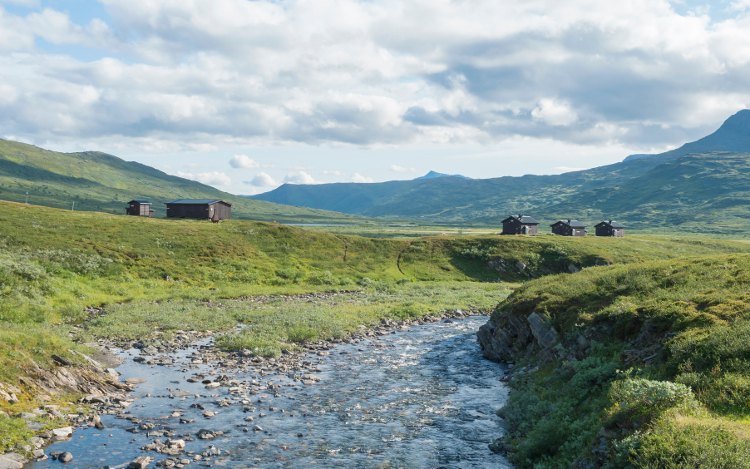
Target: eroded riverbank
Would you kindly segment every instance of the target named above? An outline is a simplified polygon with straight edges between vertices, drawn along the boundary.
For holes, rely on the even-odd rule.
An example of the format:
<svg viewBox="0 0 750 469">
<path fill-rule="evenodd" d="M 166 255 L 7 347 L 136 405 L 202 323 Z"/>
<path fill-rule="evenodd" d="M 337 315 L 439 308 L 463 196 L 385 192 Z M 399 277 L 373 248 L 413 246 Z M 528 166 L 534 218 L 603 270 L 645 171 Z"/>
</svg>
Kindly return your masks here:
<svg viewBox="0 0 750 469">
<path fill-rule="evenodd" d="M 486 447 L 502 432 L 501 422 L 493 411 L 502 406 L 506 395 L 501 366 L 483 359 L 474 332 L 487 318 L 473 317 L 413 326 L 363 340 L 297 356 L 298 364 L 288 363 L 286 369 L 255 363 L 245 367 L 223 367 L 210 359 L 211 339 L 205 339 L 172 355 L 174 361 L 158 365 L 132 359 L 142 356 L 139 350 L 126 351 L 126 361 L 118 369 L 125 379 L 145 381 L 136 386 L 133 404 L 118 416 L 103 415 L 104 429 L 84 428 L 76 432 L 72 439 L 49 447 L 47 453 L 68 451 L 73 454 L 75 467 L 118 466 L 145 455 L 155 459 L 155 463 L 166 466 L 287 467 L 295 466 L 348 467 L 505 467 L 507 462 Z M 49 460 L 28 464 L 28 468 L 54 467 L 60 463 Z"/>
</svg>

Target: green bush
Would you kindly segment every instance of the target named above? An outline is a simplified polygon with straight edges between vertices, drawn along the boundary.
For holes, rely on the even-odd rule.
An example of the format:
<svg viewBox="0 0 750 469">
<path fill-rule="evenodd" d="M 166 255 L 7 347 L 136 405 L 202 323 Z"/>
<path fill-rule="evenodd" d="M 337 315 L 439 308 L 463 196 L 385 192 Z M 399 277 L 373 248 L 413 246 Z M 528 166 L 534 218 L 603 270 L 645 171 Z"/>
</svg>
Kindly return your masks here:
<svg viewBox="0 0 750 469">
<path fill-rule="evenodd" d="M 750 468 L 750 446 L 747 441 L 742 440 L 728 430 L 716 426 L 701 424 L 682 424 L 666 419 L 659 422 L 652 431 L 635 436 L 627 447 L 621 449 L 626 451 L 629 462 L 636 467 L 643 468 L 700 468 L 723 469 L 743 469 Z"/>
<path fill-rule="evenodd" d="M 699 407 L 691 389 L 683 384 L 666 381 L 657 381 L 640 378 L 628 378 L 613 382 L 610 388 L 609 396 L 613 406 L 611 410 L 617 422 L 622 425 L 623 423 L 634 427 L 640 427 L 659 417 L 665 411 L 672 408 L 693 409 Z"/>
</svg>

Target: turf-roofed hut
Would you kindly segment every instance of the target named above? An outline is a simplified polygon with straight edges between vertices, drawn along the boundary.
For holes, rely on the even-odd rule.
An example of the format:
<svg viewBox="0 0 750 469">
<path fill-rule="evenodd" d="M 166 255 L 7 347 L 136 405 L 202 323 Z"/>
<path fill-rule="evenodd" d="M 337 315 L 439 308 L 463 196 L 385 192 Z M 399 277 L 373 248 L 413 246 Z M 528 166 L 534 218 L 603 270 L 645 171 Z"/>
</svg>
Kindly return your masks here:
<svg viewBox="0 0 750 469">
<path fill-rule="evenodd" d="M 608 221 L 603 221 L 595 225 L 595 232 L 596 236 L 620 237 L 624 237 L 624 230 L 625 226 L 617 221 L 610 220 Z"/>
<path fill-rule="evenodd" d="M 166 203 L 166 212 L 168 218 L 187 218 L 219 221 L 217 220 L 226 220 L 231 218 L 231 204 L 222 200 L 206 199 L 179 199 Z"/>
<path fill-rule="evenodd" d="M 566 236 L 586 236 L 587 232 L 583 223 L 577 220 L 571 219 L 565 220 L 560 220 L 551 225 L 552 233 L 557 235 Z"/>
<path fill-rule="evenodd" d="M 517 235 L 521 234 L 530 235 L 534 235 L 538 234 L 538 228 L 539 222 L 532 217 L 520 214 L 518 215 L 512 215 L 503 220 L 502 223 L 503 227 L 502 232 L 503 235 Z"/>
<path fill-rule="evenodd" d="M 145 199 L 134 199 L 129 201 L 126 210 L 126 215 L 137 216 L 141 216 L 152 217 L 154 213 L 151 202 Z"/>
</svg>

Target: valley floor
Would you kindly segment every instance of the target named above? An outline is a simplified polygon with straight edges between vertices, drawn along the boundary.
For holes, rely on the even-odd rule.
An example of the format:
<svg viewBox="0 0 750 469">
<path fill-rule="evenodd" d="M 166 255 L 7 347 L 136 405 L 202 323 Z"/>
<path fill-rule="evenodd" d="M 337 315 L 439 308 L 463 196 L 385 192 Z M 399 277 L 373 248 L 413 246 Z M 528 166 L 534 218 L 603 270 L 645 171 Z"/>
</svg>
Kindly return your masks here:
<svg viewBox="0 0 750 469">
<path fill-rule="evenodd" d="M 222 351 L 251 359 L 272 360 L 302 351 L 321 341 L 341 340 L 388 321 L 411 321 L 453 310 L 476 311 L 489 310 L 518 288 L 505 305 L 538 304 L 532 298 L 553 298 L 569 290 L 581 295 L 563 311 L 577 311 L 583 321 L 600 306 L 594 299 L 590 308 L 579 311 L 573 306 L 605 293 L 627 299 L 630 290 L 619 290 L 619 281 L 602 280 L 591 293 L 576 283 L 598 272 L 616 272 L 620 269 L 662 259 L 666 266 L 680 264 L 676 259 L 750 252 L 749 243 L 703 238 L 652 236 L 634 236 L 623 239 L 538 237 L 532 238 L 489 235 L 439 236 L 377 239 L 266 223 L 235 221 L 216 224 L 185 220 L 164 220 L 67 211 L 0 202 L 0 451 L 29 451 L 31 438 L 67 424 L 67 414 L 80 415 L 79 421 L 89 421 L 90 406 L 78 402 L 88 395 L 127 391 L 87 356 L 95 355 L 96 344 L 154 347 L 211 335 Z M 532 434 L 508 442 L 510 454 L 523 465 L 547 460 L 516 458 L 522 441 L 535 441 Z M 744 285 L 744 267 L 725 269 L 720 262 L 707 268 L 712 272 L 735 272 L 736 285 Z M 717 306 L 719 318 L 728 323 L 740 298 L 733 298 L 727 306 Z M 702 371 L 681 385 L 702 389 L 708 376 Z M 635 274 L 634 292 L 646 292 L 655 287 Z M 574 459 L 591 449 L 583 444 L 563 453 Z M 643 315 L 637 307 L 623 307 L 621 318 Z M 741 387 L 738 375 L 727 375 L 727 386 Z M 597 386 L 607 390 L 613 377 L 607 374 Z M 588 428 L 597 428 L 601 414 L 594 414 Z M 507 418 L 514 431 L 524 423 Z M 573 407 L 569 416 L 586 410 Z M 555 452 L 569 444 L 561 441 Z M 711 319 L 704 312 L 696 318 Z M 680 418 L 697 418 L 692 413 Z"/>
</svg>

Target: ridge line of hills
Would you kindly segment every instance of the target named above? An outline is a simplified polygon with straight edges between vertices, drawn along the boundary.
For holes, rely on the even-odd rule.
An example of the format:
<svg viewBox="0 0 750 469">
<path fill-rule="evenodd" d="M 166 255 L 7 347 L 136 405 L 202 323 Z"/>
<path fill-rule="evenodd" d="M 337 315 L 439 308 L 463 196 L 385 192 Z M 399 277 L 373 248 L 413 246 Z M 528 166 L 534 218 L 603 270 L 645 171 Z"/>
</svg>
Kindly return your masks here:
<svg viewBox="0 0 750 469">
<path fill-rule="evenodd" d="M 182 198 L 209 199 L 221 199 L 233 204 L 233 217 L 269 221 L 293 223 L 360 223 L 364 221 L 360 217 L 317 209 L 287 206 L 230 194 L 199 182 L 171 175 L 149 166 L 136 162 L 129 162 L 105 153 L 92 151 L 72 153 L 64 153 L 47 150 L 28 144 L 0 139 L 0 199 L 59 208 L 71 208 L 75 202 L 75 210 L 94 211 L 123 214 L 127 201 L 137 198 L 148 198 L 154 203 L 155 216 L 165 216 L 164 202 Z"/>
<path fill-rule="evenodd" d="M 250 198 L 297 206 L 330 210 L 368 217 L 408 218 L 434 224 L 455 224 L 496 225 L 508 214 L 522 213 L 549 220 L 573 218 L 588 220 L 617 219 L 636 229 L 723 233 L 738 233 L 750 230 L 750 134 L 750 110 L 742 110 L 730 117 L 714 133 L 670 151 L 654 155 L 632 155 L 618 163 L 556 175 L 509 176 L 487 179 L 472 179 L 460 177 L 435 177 L 376 183 L 345 183 L 310 185 L 286 184 L 274 190 Z"/>
</svg>

